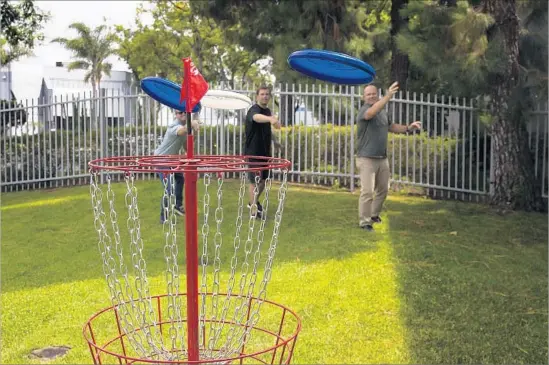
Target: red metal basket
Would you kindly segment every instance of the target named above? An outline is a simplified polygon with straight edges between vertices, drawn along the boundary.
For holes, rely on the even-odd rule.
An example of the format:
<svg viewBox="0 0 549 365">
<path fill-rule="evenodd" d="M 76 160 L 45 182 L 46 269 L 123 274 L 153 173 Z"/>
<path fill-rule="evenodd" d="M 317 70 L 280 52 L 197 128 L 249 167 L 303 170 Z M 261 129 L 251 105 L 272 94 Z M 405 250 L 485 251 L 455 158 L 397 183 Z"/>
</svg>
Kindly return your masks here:
<svg viewBox="0 0 549 365">
<path fill-rule="evenodd" d="M 246 297 L 248 311 L 246 320 L 222 320 L 208 314 L 199 312 L 199 301 L 207 302 L 208 298 L 216 298 L 221 293 L 207 294 L 199 291 L 198 264 L 198 207 L 197 184 L 199 175 L 209 173 L 222 177 L 224 173 L 255 173 L 259 175 L 262 170 L 281 171 L 283 177 L 278 199 L 283 202 L 285 194 L 288 168 L 292 165 L 290 161 L 273 157 L 191 155 L 147 156 L 125 156 L 97 159 L 89 163 L 93 183 L 98 172 L 124 172 L 128 178 L 135 173 L 183 173 L 185 177 L 185 206 L 186 294 L 175 293 L 143 298 L 139 304 L 148 306 L 147 321 L 138 321 L 137 326 L 127 326 L 126 317 L 121 318 L 130 303 L 119 301 L 114 305 L 95 314 L 85 325 L 84 334 L 95 364 L 111 363 L 130 364 L 138 363 L 201 364 L 257 363 L 272 364 L 287 364 L 291 361 L 297 336 L 301 328 L 301 321 L 294 312 L 279 304 L 266 300 L 261 294 L 255 297 L 250 293 Z M 184 297 L 183 303 L 177 310 L 187 314 L 168 321 L 163 316 L 166 297 L 175 298 Z M 214 330 L 215 326 L 238 332 L 242 337 L 235 344 L 229 336 L 224 346 L 216 347 L 221 332 Z M 101 201 L 92 199 L 97 205 L 94 211 L 99 222 L 107 216 L 101 210 Z M 176 336 L 165 328 L 174 329 L 174 325 L 185 329 L 178 333 L 187 333 L 186 338 Z M 275 226 L 279 228 L 283 205 L 279 205 L 275 218 Z M 242 295 L 223 294 L 228 299 L 237 298 L 242 303 Z M 146 334 L 147 344 L 143 345 L 142 334 Z M 250 315 L 249 308 L 253 307 L 258 309 Z M 241 179 L 242 184 L 249 184 L 246 179 Z M 106 194 L 107 199 L 113 198 L 113 194 Z M 111 201 L 110 210 L 116 205 Z M 167 331 L 171 338 L 164 338 Z M 278 228 L 272 232 L 278 236 Z"/>
<path fill-rule="evenodd" d="M 140 173 L 147 172 L 151 173 L 162 172 L 187 172 L 210 173 L 233 172 L 257 172 L 268 169 L 273 170 L 286 169 L 291 166 L 291 162 L 285 159 L 270 157 L 239 155 L 197 155 L 190 157 L 183 155 L 163 155 L 161 156 L 123 156 L 103 158 L 94 160 L 89 163 L 90 168 L 98 171 L 102 170 Z"/>
<path fill-rule="evenodd" d="M 289 364 L 292 358 L 297 337 L 301 329 L 301 322 L 296 313 L 284 306 L 268 300 L 262 300 L 262 317 L 268 317 L 251 327 L 250 336 L 257 339 L 256 341 L 248 341 L 246 345 L 239 349 L 239 353 L 232 357 L 212 359 L 202 359 L 198 361 L 189 361 L 186 356 L 177 349 L 173 350 L 172 355 L 178 359 L 166 360 L 152 353 L 149 359 L 139 358 L 128 342 L 127 335 L 121 331 L 120 319 L 117 308 L 113 306 L 101 310 L 88 320 L 83 329 L 83 333 L 91 352 L 94 364 L 134 364 L 138 363 L 149 364 L 217 364 Z M 162 301 L 166 299 L 167 295 L 150 297 L 156 311 L 157 322 L 160 332 L 166 332 L 167 321 L 163 320 Z M 201 351 L 205 349 L 208 339 L 208 333 L 204 331 L 203 341 Z M 225 326 L 244 326 L 233 322 L 225 322 Z M 252 297 L 248 308 L 259 299 Z M 212 323 L 211 319 L 206 318 L 206 323 Z M 141 331 L 141 327 L 134 330 Z M 113 321 L 117 326 L 112 326 Z M 220 350 L 214 348 L 214 352 Z"/>
</svg>

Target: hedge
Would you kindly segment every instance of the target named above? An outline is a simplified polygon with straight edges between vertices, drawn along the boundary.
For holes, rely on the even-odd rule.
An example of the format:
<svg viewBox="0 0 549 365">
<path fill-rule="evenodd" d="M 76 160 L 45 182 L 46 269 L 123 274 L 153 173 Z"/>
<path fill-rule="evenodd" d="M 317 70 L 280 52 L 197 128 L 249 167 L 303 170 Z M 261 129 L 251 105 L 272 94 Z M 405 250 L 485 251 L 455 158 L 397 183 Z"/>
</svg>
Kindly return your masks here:
<svg viewBox="0 0 549 365">
<path fill-rule="evenodd" d="M 87 162 L 100 156 L 99 132 L 65 131 L 44 132 L 34 136 L 4 137 L 1 142 L 3 157 L 1 163 L 1 175 L 3 183 L 44 178 L 49 179 L 61 176 L 88 174 Z M 453 185 L 457 177 L 458 187 L 462 187 L 462 182 L 470 189 L 482 188 L 487 171 L 487 166 L 479 166 L 479 187 L 476 186 L 477 175 L 476 171 L 477 165 L 473 166 L 472 186 L 469 186 L 469 161 L 476 162 L 476 142 L 473 141 L 473 155 L 470 154 L 469 141 L 439 137 L 429 137 L 426 133 L 412 136 L 390 134 L 388 151 L 394 179 L 428 183 L 435 185 Z M 276 134 L 283 146 L 282 156 L 292 161 L 294 171 L 300 171 L 305 181 L 327 184 L 349 185 L 349 179 L 336 176 L 312 177 L 314 172 L 341 174 L 350 174 L 351 164 L 355 163 L 354 154 L 351 150 L 351 127 L 328 124 L 316 127 L 306 126 L 284 127 Z M 107 154 L 116 156 L 125 150 L 127 155 L 151 155 L 165 133 L 165 127 L 133 128 L 111 128 L 107 129 L 108 137 Z M 218 127 L 203 126 L 196 140 L 200 153 L 220 154 Z M 244 133 L 240 126 L 227 125 L 225 129 L 226 137 L 225 154 L 241 153 Z M 465 142 L 465 154 L 461 152 Z M 465 169 L 461 168 L 465 158 Z M 482 145 L 478 152 L 483 152 Z M 444 172 L 441 177 L 441 167 Z M 458 160 L 457 171 L 455 164 Z"/>
</svg>

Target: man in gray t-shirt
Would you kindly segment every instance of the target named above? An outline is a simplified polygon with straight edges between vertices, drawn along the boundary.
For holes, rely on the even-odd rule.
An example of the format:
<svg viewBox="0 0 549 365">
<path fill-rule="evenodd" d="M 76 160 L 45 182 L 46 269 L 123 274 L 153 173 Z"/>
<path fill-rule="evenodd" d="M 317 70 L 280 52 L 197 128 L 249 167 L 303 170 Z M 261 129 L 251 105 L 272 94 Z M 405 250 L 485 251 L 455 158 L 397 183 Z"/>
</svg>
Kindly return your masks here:
<svg viewBox="0 0 549 365">
<path fill-rule="evenodd" d="M 356 164 L 360 174 L 361 190 L 359 201 L 359 226 L 369 231 L 373 231 L 372 223 L 381 223 L 380 213 L 388 192 L 390 174 L 387 153 L 388 132 L 397 133 L 406 133 L 421 128 L 421 122 L 415 122 L 408 125 L 395 124 L 390 121 L 384 108 L 398 89 L 398 83 L 396 82 L 390 86 L 386 95 L 380 99 L 377 88 L 371 84 L 365 87 L 363 95 L 364 104 L 359 110 L 357 118 L 358 136 Z"/>
<path fill-rule="evenodd" d="M 186 113 L 180 111 L 176 111 L 174 120 L 169 124 L 161 143 L 154 152 L 154 155 L 175 155 L 180 154 L 181 150 L 185 150 L 185 143 L 187 138 Z M 176 200 L 175 213 L 180 215 L 184 215 L 183 200 L 184 177 L 182 173 L 173 173 L 173 180 L 175 181 L 174 192 Z M 172 182 L 171 177 L 162 173 L 157 173 L 162 182 L 164 187 L 164 192 L 161 201 L 160 223 L 164 223 L 165 219 L 165 209 L 168 209 L 169 199 L 165 199 L 170 194 Z M 191 123 L 194 131 L 198 131 L 199 123 L 194 119 Z"/>
</svg>

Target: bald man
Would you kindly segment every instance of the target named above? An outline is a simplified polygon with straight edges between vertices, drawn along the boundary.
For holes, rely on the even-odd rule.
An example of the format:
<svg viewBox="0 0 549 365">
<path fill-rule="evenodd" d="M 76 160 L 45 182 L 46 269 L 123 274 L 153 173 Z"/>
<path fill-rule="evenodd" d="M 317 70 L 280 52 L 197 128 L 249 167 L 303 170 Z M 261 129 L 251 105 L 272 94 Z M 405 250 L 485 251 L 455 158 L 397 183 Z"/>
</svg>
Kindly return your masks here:
<svg viewBox="0 0 549 365">
<path fill-rule="evenodd" d="M 391 85 L 383 98 L 379 99 L 377 88 L 373 85 L 369 85 L 364 88 L 363 96 L 364 104 L 360 109 L 357 116 L 358 134 L 358 147 L 356 164 L 360 174 L 361 190 L 359 200 L 359 226 L 367 231 L 373 231 L 373 223 L 381 223 L 380 213 L 388 192 L 390 173 L 387 152 L 388 132 L 397 133 L 408 133 L 421 128 L 421 123 L 417 121 L 409 125 L 395 124 L 390 121 L 384 107 L 398 90 L 398 83 L 396 82 Z"/>
</svg>

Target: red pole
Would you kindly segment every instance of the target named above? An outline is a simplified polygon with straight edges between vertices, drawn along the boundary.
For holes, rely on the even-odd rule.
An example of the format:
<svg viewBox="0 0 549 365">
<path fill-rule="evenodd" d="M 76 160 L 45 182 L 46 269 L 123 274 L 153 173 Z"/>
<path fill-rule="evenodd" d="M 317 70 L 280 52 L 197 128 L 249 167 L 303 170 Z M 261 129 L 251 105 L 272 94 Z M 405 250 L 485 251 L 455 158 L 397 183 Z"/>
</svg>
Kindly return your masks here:
<svg viewBox="0 0 549 365">
<path fill-rule="evenodd" d="M 198 218 L 197 199 L 197 173 L 194 168 L 189 171 L 185 172 L 185 188 L 186 252 L 187 290 L 187 317 L 188 333 L 187 337 L 188 351 L 188 361 L 199 361 L 199 319 L 198 290 L 199 286 L 198 281 L 198 231 L 197 222 Z M 187 158 L 193 158 L 194 154 L 194 137 L 192 133 L 191 120 L 191 114 L 192 110 L 189 106 L 190 95 L 189 91 L 189 82 L 186 82 L 187 92 L 186 112 L 188 133 L 187 142 Z"/>
</svg>

